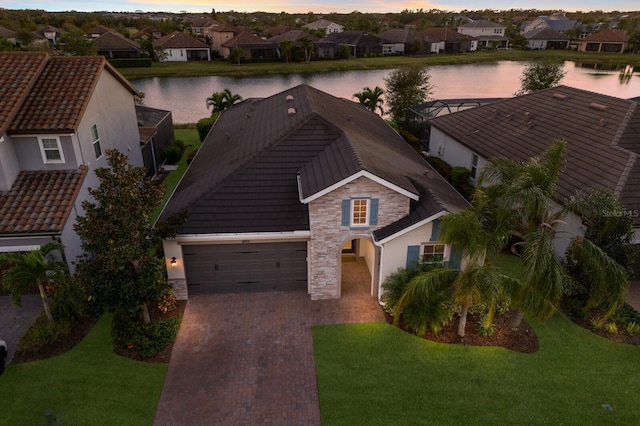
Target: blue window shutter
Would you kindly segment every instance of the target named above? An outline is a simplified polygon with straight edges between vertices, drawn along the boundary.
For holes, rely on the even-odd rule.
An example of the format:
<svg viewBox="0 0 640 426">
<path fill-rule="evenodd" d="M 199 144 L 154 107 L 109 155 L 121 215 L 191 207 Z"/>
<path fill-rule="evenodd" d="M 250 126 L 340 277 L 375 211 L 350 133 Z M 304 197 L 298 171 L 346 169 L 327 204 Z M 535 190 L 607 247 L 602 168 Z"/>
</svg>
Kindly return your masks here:
<svg viewBox="0 0 640 426">
<path fill-rule="evenodd" d="M 461 250 L 454 246 L 452 246 L 451 249 L 449 264 L 449 268 L 452 269 L 458 270 L 460 269 L 461 259 L 462 255 Z"/>
<path fill-rule="evenodd" d="M 431 241 L 438 241 L 438 231 L 440 220 L 441 219 L 435 219 L 432 223 L 432 230 Z"/>
<path fill-rule="evenodd" d="M 378 211 L 379 199 L 371 199 L 370 202 L 370 213 L 369 224 L 373 226 L 378 224 Z"/>
<path fill-rule="evenodd" d="M 350 224 L 350 208 L 351 204 L 350 200 L 346 199 L 347 200 L 342 200 L 342 221 L 341 225 L 344 226 L 349 226 Z"/>
<path fill-rule="evenodd" d="M 414 245 L 416 246 L 409 246 L 408 245 L 407 250 L 406 269 L 414 269 L 417 265 L 419 262 L 420 250 L 420 246 L 418 245 Z"/>
</svg>

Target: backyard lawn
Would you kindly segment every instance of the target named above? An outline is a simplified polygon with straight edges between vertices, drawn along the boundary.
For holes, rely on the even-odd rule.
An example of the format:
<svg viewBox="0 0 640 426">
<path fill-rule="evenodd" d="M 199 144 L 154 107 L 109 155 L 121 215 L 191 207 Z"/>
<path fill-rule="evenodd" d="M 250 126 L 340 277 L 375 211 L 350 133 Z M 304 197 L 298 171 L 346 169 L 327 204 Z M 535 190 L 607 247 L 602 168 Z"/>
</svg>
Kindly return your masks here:
<svg viewBox="0 0 640 426">
<path fill-rule="evenodd" d="M 522 354 L 499 348 L 439 344 L 413 336 L 385 323 L 378 323 L 314 327 L 313 334 L 321 413 L 323 425 L 415 425 L 422 424 L 451 425 L 544 425 L 622 425 L 637 424 L 640 404 L 640 348 L 610 341 L 586 331 L 559 314 L 545 323 L 532 323 L 541 344 L 536 354 Z"/>
<path fill-rule="evenodd" d="M 111 315 L 105 315 L 94 327 L 90 334 L 77 346 L 67 353 L 45 360 L 9 366 L 0 379 L 0 425 L 38 425 L 45 424 L 44 411 L 53 409 L 59 425 L 152 425 L 167 369 L 169 364 L 154 364 L 135 361 L 115 355 L 110 340 Z"/>
</svg>

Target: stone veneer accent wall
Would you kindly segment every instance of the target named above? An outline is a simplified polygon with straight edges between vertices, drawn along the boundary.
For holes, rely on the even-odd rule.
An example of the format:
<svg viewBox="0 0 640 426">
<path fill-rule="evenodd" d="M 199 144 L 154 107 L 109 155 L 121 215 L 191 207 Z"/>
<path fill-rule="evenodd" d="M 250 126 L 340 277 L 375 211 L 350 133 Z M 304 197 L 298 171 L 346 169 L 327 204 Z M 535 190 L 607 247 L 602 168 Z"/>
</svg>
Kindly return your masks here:
<svg viewBox="0 0 640 426">
<path fill-rule="evenodd" d="M 309 203 L 309 212 L 311 236 L 309 254 L 309 287 L 312 300 L 337 298 L 339 285 L 341 278 L 338 273 L 342 247 L 346 241 L 365 235 L 371 237 L 371 233 L 377 229 L 384 227 L 407 215 L 410 207 L 410 199 L 367 178 L 361 177 Z M 367 229 L 352 229 L 348 226 L 341 226 L 342 210 L 342 200 L 354 197 L 367 197 L 379 199 L 378 212 L 378 224 Z"/>
</svg>

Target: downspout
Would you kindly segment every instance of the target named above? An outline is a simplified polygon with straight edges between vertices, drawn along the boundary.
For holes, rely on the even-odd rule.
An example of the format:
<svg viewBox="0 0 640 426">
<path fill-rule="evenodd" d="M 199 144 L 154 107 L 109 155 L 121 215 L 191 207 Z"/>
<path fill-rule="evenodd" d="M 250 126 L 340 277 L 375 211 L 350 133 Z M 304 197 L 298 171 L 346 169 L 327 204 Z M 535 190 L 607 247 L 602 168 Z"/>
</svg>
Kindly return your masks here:
<svg viewBox="0 0 640 426">
<path fill-rule="evenodd" d="M 381 284 L 382 277 L 381 270 L 381 265 L 383 264 L 384 254 L 384 246 L 375 240 L 375 238 L 372 238 L 374 245 L 380 248 L 380 256 L 377 267 L 378 273 L 378 280 L 377 287 L 378 285 L 377 293 L 377 297 L 378 303 L 382 306 L 384 306 L 384 304 L 381 300 L 382 291 Z"/>
</svg>

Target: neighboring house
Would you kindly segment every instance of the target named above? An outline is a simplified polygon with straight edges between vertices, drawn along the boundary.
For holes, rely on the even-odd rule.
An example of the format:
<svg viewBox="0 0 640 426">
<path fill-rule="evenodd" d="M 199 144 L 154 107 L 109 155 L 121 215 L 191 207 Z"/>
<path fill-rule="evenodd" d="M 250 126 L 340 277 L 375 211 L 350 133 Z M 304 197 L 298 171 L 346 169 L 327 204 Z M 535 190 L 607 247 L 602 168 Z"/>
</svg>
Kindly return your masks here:
<svg viewBox="0 0 640 426">
<path fill-rule="evenodd" d="M 222 44 L 222 48 L 220 54 L 225 58 L 229 56 L 232 50 L 236 48 L 242 49 L 242 58 L 247 59 L 253 59 L 278 58 L 278 48 L 277 44 L 263 39 L 248 31 L 242 31 L 230 40 Z"/>
<path fill-rule="evenodd" d="M 133 34 L 132 37 L 133 40 L 139 40 L 150 36 L 153 40 L 161 38 L 163 34 L 162 34 L 161 30 L 160 30 L 155 27 L 151 26 L 148 26 Z"/>
<path fill-rule="evenodd" d="M 269 28 L 261 33 L 260 36 L 267 39 L 274 37 L 279 36 L 292 30 L 289 26 L 285 25 L 277 25 L 277 26 Z"/>
<path fill-rule="evenodd" d="M 562 33 L 572 30 L 580 28 L 581 24 L 579 21 L 569 19 L 562 13 L 554 13 L 548 16 L 541 16 L 536 18 L 530 22 L 523 23 L 522 27 L 522 33 L 526 34 L 533 31 L 544 29 L 548 29 Z"/>
<path fill-rule="evenodd" d="M 222 54 L 222 45 L 232 39 L 242 31 L 238 28 L 229 24 L 221 24 L 221 25 L 209 28 L 209 33 L 211 45 L 211 49 L 215 52 Z"/>
<path fill-rule="evenodd" d="M 49 41 L 49 43 L 53 45 L 57 45 L 59 41 L 60 36 L 66 32 L 58 28 L 51 26 L 47 25 L 35 31 L 37 35 Z"/>
<path fill-rule="evenodd" d="M 462 34 L 448 27 L 432 27 L 417 32 L 426 40 L 427 50 L 430 53 L 464 53 L 478 50 L 478 40 L 474 37 Z"/>
<path fill-rule="evenodd" d="M 339 33 L 344 31 L 344 27 L 341 25 L 330 21 L 325 19 L 321 19 L 308 24 L 302 26 L 310 30 L 325 30 L 325 35 L 327 35 L 335 33 Z"/>
<path fill-rule="evenodd" d="M 382 54 L 383 42 L 379 37 L 362 31 L 353 31 L 349 30 L 330 34 L 320 40 L 319 41 L 319 46 L 332 45 L 334 46 L 335 55 L 340 55 L 342 46 L 347 46 L 350 50 L 352 57 L 364 57 L 365 55 L 378 54 Z"/>
<path fill-rule="evenodd" d="M 478 40 L 478 48 L 508 48 L 508 37 L 505 36 L 506 26 L 486 20 L 478 20 L 463 24 L 458 27 L 458 32 L 464 35 L 473 37 Z"/>
<path fill-rule="evenodd" d="M 629 38 L 625 32 L 618 30 L 606 29 L 593 34 L 581 40 L 578 46 L 578 51 L 585 52 L 623 53 L 627 48 Z"/>
<path fill-rule="evenodd" d="M 382 53 L 386 55 L 391 54 L 424 54 L 426 48 L 425 44 L 426 44 L 420 35 L 414 31 L 406 29 L 390 29 L 377 34 L 377 37 L 383 40 L 383 48 Z"/>
<path fill-rule="evenodd" d="M 437 240 L 436 232 L 440 216 L 469 207 L 468 203 L 380 117 L 351 101 L 334 97 L 304 84 L 263 99 L 248 99 L 223 112 L 201 147 L 161 215 L 160 220 L 183 211 L 188 211 L 189 220 L 179 227 L 176 237 L 163 241 L 168 276 L 179 298 L 186 298 L 188 294 L 303 289 L 314 299 L 340 298 L 341 294 L 341 270 L 344 252 L 348 251 L 365 260 L 371 275 L 371 295 L 380 297 L 383 280 L 390 274 L 420 260 L 446 260 L 455 268 L 460 266 L 460 256 L 450 247 Z"/>
<path fill-rule="evenodd" d="M 17 42 L 17 33 L 4 27 L 0 26 L 0 38 L 2 38 L 6 39 L 10 42 L 15 45 Z"/>
<path fill-rule="evenodd" d="M 311 41 L 315 43 L 319 38 L 302 30 L 290 30 L 280 35 L 269 38 L 267 41 L 276 45 L 279 58 L 282 54 L 280 47 L 280 43 L 284 40 L 290 40 L 294 42 L 295 46 L 299 49 L 303 47 L 302 39 L 307 36 L 308 36 Z"/>
<path fill-rule="evenodd" d="M 108 31 L 94 38 L 95 43 L 98 48 L 98 55 L 102 55 L 109 59 L 124 58 L 139 58 L 141 55 L 141 45 L 135 41 L 129 39 L 117 32 L 113 31 Z"/>
<path fill-rule="evenodd" d="M 165 56 L 161 58 L 161 62 L 170 61 L 179 61 L 210 60 L 210 50 L 208 45 L 181 32 L 176 31 L 152 42 L 154 48 L 163 50 Z"/>
<path fill-rule="evenodd" d="M 100 185 L 93 171 L 106 165 L 105 149 L 116 149 L 126 154 L 133 165 L 142 166 L 134 99 L 140 93 L 101 56 L 85 57 L 51 57 L 43 52 L 2 52 L 0 56 L 0 97 L 4 100 L 0 105 L 0 251 L 31 251 L 50 241 L 61 241 L 65 247 L 64 259 L 73 272 L 73 262 L 82 252 L 80 240 L 73 229 L 76 217 L 82 214 L 81 202 L 89 198 L 87 188 Z"/>
<path fill-rule="evenodd" d="M 557 31 L 547 28 L 541 28 L 524 33 L 524 36 L 527 40 L 527 49 L 536 50 L 540 49 L 545 50 L 563 50 L 569 48 L 570 41 L 569 37 Z"/>
<path fill-rule="evenodd" d="M 629 215 L 634 219 L 636 230 L 636 241 L 640 242 L 640 163 L 640 110 L 636 101 L 621 99 L 564 86 L 559 86 L 429 120 L 431 127 L 429 149 L 429 154 L 441 158 L 453 166 L 461 166 L 470 169 L 473 180 L 477 179 L 487 160 L 504 157 L 517 161 L 523 161 L 541 154 L 553 141 L 561 139 L 569 142 L 565 168 L 558 185 L 559 203 L 574 194 L 576 190 L 591 188 L 609 190 L 618 195 L 626 207 Z M 563 256 L 570 237 L 579 231 L 579 222 L 574 218 L 564 229 L 568 231 L 556 245 L 557 254 Z"/>
<path fill-rule="evenodd" d="M 92 28 L 86 32 L 87 37 L 95 39 L 104 34 L 109 32 L 116 31 L 99 24 L 98 26 Z"/>
<path fill-rule="evenodd" d="M 189 20 L 189 25 L 188 30 L 196 36 L 204 38 L 210 35 L 209 32 L 211 28 L 220 25 L 220 23 L 213 19 L 209 17 L 197 17 Z"/>
<path fill-rule="evenodd" d="M 147 171 L 149 176 L 154 176 L 160 169 L 165 159 L 165 152 L 168 146 L 175 142 L 175 137 L 171 111 L 167 111 L 148 107 L 146 106 L 136 105 L 135 109 L 139 128 L 140 140 L 143 163 Z"/>
</svg>

